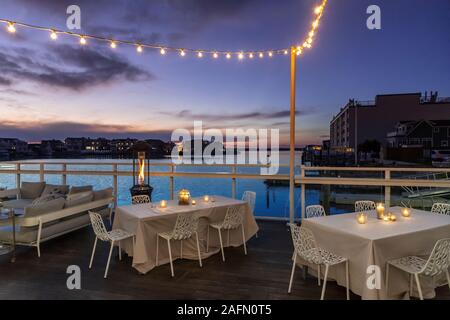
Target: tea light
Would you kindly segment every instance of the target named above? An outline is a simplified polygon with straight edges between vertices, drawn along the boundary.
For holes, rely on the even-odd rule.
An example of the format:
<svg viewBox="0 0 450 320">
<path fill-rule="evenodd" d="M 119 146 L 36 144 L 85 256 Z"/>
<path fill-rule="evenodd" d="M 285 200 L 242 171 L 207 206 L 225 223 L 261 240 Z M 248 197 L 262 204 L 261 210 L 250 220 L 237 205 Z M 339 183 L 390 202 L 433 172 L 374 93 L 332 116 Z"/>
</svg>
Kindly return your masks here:
<svg viewBox="0 0 450 320">
<path fill-rule="evenodd" d="M 192 205 L 196 205 L 196 200 L 192 199 L 191 203 Z"/>
<path fill-rule="evenodd" d="M 407 208 L 404 208 L 401 213 L 402 215 L 402 216 L 407 218 L 411 216 L 411 210 Z"/>
<path fill-rule="evenodd" d="M 397 218 L 395 214 L 390 214 L 389 217 L 390 221 L 394 221 L 393 222 L 397 220 Z"/>
<path fill-rule="evenodd" d="M 160 207 L 162 208 L 166 208 L 167 206 L 167 201 L 165 200 L 161 200 L 160 203 Z"/>
<path fill-rule="evenodd" d="M 357 222 L 360 224 L 365 224 L 367 221 L 367 215 L 364 213 L 358 213 L 357 216 Z"/>
<path fill-rule="evenodd" d="M 382 220 L 387 222 L 390 221 L 391 221 L 390 218 L 390 216 L 388 215 L 383 215 L 382 218 Z"/>
<path fill-rule="evenodd" d="M 383 219 L 385 211 L 385 208 L 383 204 L 382 203 L 378 203 L 377 207 L 376 208 L 377 215 L 378 219 Z"/>
<path fill-rule="evenodd" d="M 209 200 L 210 200 L 208 195 L 205 195 L 203 198 L 204 202 L 209 202 Z"/>
</svg>

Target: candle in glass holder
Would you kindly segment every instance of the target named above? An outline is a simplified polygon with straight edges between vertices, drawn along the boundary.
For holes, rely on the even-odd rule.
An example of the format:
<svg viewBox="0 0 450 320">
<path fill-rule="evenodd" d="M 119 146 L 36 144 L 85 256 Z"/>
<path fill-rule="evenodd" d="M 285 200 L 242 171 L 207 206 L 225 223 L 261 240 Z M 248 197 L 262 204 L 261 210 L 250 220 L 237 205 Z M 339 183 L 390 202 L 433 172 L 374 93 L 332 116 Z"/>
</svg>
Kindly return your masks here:
<svg viewBox="0 0 450 320">
<path fill-rule="evenodd" d="M 210 200 L 208 195 L 204 195 L 203 199 L 204 201 L 205 202 L 209 202 L 209 200 Z"/>
<path fill-rule="evenodd" d="M 162 208 L 166 208 L 167 206 L 167 201 L 165 200 L 161 200 L 160 203 L 160 207 Z"/>
<path fill-rule="evenodd" d="M 362 212 L 357 214 L 357 222 L 360 224 L 365 224 L 367 221 L 367 214 L 366 214 Z"/>
<path fill-rule="evenodd" d="M 403 208 L 401 214 L 402 212 L 402 216 L 407 218 L 411 216 L 411 210 L 408 208 Z"/>
<path fill-rule="evenodd" d="M 196 200 L 192 199 L 191 203 L 192 205 L 196 205 Z"/>
<path fill-rule="evenodd" d="M 385 208 L 383 204 L 382 203 L 378 203 L 377 207 L 376 208 L 377 215 L 378 219 L 383 219 L 385 211 Z"/>
<path fill-rule="evenodd" d="M 391 213 L 389 215 L 389 220 L 393 222 L 397 220 L 397 218 L 395 214 Z"/>
<path fill-rule="evenodd" d="M 388 221 L 386 222 L 391 221 L 390 218 L 389 214 L 383 214 L 382 219 L 384 221 Z"/>
</svg>

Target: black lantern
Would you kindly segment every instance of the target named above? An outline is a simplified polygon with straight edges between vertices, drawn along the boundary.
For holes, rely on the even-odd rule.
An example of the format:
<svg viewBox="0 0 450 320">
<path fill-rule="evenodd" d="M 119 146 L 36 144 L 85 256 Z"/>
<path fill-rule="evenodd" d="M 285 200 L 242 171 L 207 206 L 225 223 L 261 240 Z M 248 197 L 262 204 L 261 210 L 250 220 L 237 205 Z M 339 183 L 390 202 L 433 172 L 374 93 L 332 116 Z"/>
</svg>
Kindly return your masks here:
<svg viewBox="0 0 450 320">
<path fill-rule="evenodd" d="M 153 189 L 150 185 L 149 158 L 151 148 L 149 144 L 143 141 L 139 141 L 132 146 L 129 150 L 133 158 L 133 185 L 130 189 L 131 196 L 140 195 L 148 195 L 151 202 Z"/>
</svg>

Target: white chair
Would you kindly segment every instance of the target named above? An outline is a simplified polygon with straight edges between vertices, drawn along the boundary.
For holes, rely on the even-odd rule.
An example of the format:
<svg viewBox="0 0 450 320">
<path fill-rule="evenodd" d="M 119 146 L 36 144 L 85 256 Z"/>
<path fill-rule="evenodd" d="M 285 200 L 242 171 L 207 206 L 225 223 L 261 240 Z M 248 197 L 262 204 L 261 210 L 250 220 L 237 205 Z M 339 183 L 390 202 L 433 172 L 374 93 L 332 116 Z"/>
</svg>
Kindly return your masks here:
<svg viewBox="0 0 450 320">
<path fill-rule="evenodd" d="M 294 224 L 290 224 L 293 243 L 295 249 L 294 252 L 294 259 L 289 284 L 288 293 L 291 293 L 292 284 L 296 266 L 297 256 L 309 263 L 317 265 L 318 269 L 318 283 L 320 286 L 321 269 L 321 265 L 325 266 L 324 282 L 323 283 L 321 295 L 321 300 L 323 300 L 325 293 L 329 267 L 343 263 L 345 263 L 346 273 L 346 290 L 347 300 L 349 300 L 349 270 L 348 259 L 332 253 L 321 248 L 317 247 L 313 233 L 308 229 L 304 227 L 300 227 Z"/>
<path fill-rule="evenodd" d="M 246 241 L 244 228 L 243 221 L 242 207 L 238 206 L 232 206 L 227 208 L 227 212 L 223 221 L 219 223 L 212 223 L 208 225 L 207 234 L 207 246 L 206 251 L 209 252 L 209 238 L 210 228 L 216 229 L 218 232 L 221 249 L 222 256 L 222 260 L 225 261 L 224 249 L 223 245 L 222 234 L 222 230 L 227 230 L 227 246 L 229 246 L 230 236 L 230 231 L 241 227 L 242 233 L 243 242 L 244 250 L 245 255 L 247 255 Z"/>
<path fill-rule="evenodd" d="M 180 257 L 183 258 L 183 240 L 186 240 L 190 238 L 194 235 L 196 236 L 196 241 L 198 254 L 199 264 L 202 268 L 202 263 L 199 243 L 199 239 L 197 230 L 198 226 L 198 218 L 196 214 L 179 214 L 176 221 L 175 226 L 173 230 L 168 232 L 158 233 L 157 237 L 156 250 L 156 265 L 159 266 L 159 239 L 160 237 L 167 240 L 169 256 L 171 272 L 171 276 L 174 277 L 173 261 L 172 257 L 171 246 L 170 240 L 176 240 L 180 241 Z"/>
<path fill-rule="evenodd" d="M 132 204 L 139 204 L 146 203 L 150 203 L 150 197 L 147 195 L 134 195 L 136 196 L 132 196 Z"/>
<path fill-rule="evenodd" d="M 412 277 L 414 276 L 420 299 L 423 300 L 423 296 L 419 279 L 419 275 L 432 277 L 445 272 L 449 288 L 450 290 L 450 278 L 448 269 L 450 265 L 450 238 L 444 238 L 446 239 L 441 239 L 436 242 L 432 251 L 427 260 L 414 256 L 410 256 L 388 261 L 386 265 L 386 294 L 388 294 L 389 272 L 389 266 L 391 265 L 409 274 L 410 280 L 410 296 L 412 289 L 413 281 Z"/>
<path fill-rule="evenodd" d="M 323 206 L 321 205 L 311 205 L 306 207 L 306 218 L 310 218 L 317 217 L 325 216 L 325 210 Z"/>
<path fill-rule="evenodd" d="M 376 206 L 375 202 L 367 200 L 362 200 L 364 201 L 356 201 L 355 204 L 355 212 L 366 211 L 372 210 L 376 210 Z"/>
<path fill-rule="evenodd" d="M 242 200 L 247 202 L 248 203 L 251 210 L 252 216 L 254 213 L 255 206 L 256 200 L 256 193 L 252 191 L 246 191 L 243 193 Z M 257 239 L 258 237 L 258 233 L 256 233 L 255 235 Z"/>
<path fill-rule="evenodd" d="M 431 210 L 432 213 L 442 214 L 446 215 L 450 215 L 450 204 L 448 203 L 434 203 Z"/>
<path fill-rule="evenodd" d="M 108 259 L 104 276 L 104 278 L 108 278 L 107 277 L 109 266 L 114 244 L 118 242 L 119 256 L 119 260 L 121 260 L 121 241 L 129 238 L 133 238 L 133 253 L 134 251 L 134 244 L 135 240 L 134 238 L 134 234 L 128 232 L 121 229 L 114 229 L 108 232 L 105 226 L 101 215 L 93 211 L 89 211 L 89 214 L 93 229 L 96 236 L 90 260 L 89 269 L 91 269 L 95 253 L 98 238 L 102 241 L 106 241 L 111 243 Z"/>
</svg>

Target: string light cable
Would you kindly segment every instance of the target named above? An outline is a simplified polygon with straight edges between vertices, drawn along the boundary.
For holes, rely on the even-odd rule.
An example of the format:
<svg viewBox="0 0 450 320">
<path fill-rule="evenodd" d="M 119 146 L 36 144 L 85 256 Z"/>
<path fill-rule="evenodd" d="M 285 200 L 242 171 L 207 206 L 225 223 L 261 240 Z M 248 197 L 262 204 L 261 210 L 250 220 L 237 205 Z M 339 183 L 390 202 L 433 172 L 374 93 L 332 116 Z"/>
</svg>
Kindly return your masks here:
<svg viewBox="0 0 450 320">
<path fill-rule="evenodd" d="M 233 56 L 239 60 L 252 59 L 255 57 L 263 58 L 267 57 L 271 58 L 275 55 L 288 55 L 291 48 L 299 56 L 307 49 L 311 49 L 315 37 L 328 0 L 323 0 L 322 3 L 314 8 L 314 14 L 315 18 L 312 23 L 309 31 L 306 37 L 296 45 L 289 48 L 256 50 L 245 51 L 200 49 L 174 47 L 157 44 L 142 43 L 138 42 L 78 33 L 69 31 L 58 30 L 58 29 L 33 25 L 22 22 L 0 19 L 0 23 L 6 24 L 6 30 L 10 33 L 17 33 L 19 28 L 24 28 L 47 32 L 51 40 L 56 41 L 62 35 L 74 37 L 78 40 L 80 45 L 85 46 L 91 41 L 103 42 L 108 44 L 111 49 L 115 49 L 120 45 L 134 46 L 138 53 L 142 53 L 146 49 L 157 50 L 161 55 L 165 55 L 170 52 L 174 52 L 183 57 L 188 54 L 192 54 L 199 58 L 203 58 L 206 54 L 215 59 L 222 57 L 230 60 Z"/>
</svg>

